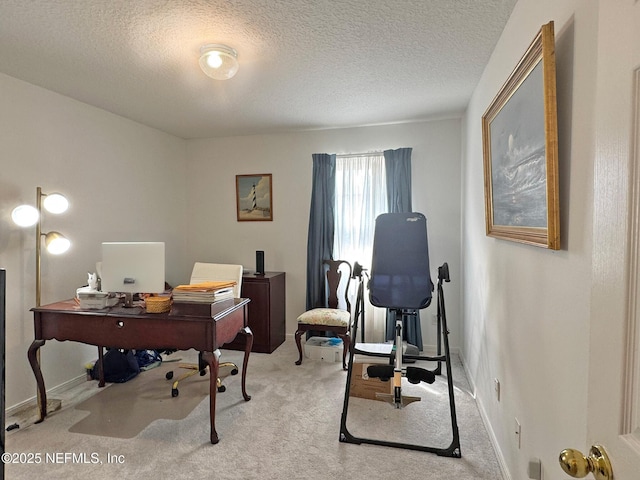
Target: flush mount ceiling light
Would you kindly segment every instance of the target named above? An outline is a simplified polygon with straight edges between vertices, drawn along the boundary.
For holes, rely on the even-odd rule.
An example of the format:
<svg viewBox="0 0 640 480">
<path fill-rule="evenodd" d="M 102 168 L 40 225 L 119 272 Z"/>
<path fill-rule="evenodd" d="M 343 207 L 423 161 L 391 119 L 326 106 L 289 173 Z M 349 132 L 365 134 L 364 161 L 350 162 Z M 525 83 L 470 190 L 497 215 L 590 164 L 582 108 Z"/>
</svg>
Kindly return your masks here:
<svg viewBox="0 0 640 480">
<path fill-rule="evenodd" d="M 210 77 L 219 80 L 224 80 L 232 78 L 238 70 L 239 66 L 237 59 L 238 55 L 235 49 L 222 44 L 208 44 L 201 47 L 199 64 L 205 74 Z"/>
</svg>

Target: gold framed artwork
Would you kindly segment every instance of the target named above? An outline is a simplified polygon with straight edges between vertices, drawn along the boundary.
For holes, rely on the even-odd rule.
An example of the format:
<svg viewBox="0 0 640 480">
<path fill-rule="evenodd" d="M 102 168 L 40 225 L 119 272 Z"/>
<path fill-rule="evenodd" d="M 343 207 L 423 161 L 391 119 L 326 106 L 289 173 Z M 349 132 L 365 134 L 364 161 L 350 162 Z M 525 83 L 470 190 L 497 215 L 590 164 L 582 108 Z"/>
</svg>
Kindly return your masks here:
<svg viewBox="0 0 640 480">
<path fill-rule="evenodd" d="M 273 221 L 272 200 L 272 174 L 254 174 L 252 175 L 236 175 L 236 193 L 237 221 Z"/>
<path fill-rule="evenodd" d="M 490 105 L 482 118 L 486 235 L 494 237 L 519 242 L 556 250 L 560 249 L 558 166 L 558 150 L 554 24 L 550 22 L 542 27 L 517 66 Z"/>
</svg>

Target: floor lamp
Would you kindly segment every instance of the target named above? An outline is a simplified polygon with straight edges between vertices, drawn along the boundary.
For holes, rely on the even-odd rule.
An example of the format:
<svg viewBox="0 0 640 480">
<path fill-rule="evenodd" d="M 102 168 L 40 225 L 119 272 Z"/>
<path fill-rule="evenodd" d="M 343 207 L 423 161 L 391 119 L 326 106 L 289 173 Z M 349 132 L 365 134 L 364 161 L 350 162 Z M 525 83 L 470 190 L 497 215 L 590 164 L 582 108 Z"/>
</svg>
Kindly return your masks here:
<svg viewBox="0 0 640 480">
<path fill-rule="evenodd" d="M 0 447 L 2 458 L 4 458 L 5 450 L 5 341 L 6 337 L 5 334 L 6 329 L 5 320 L 6 271 L 2 268 L 0 268 L 0 335 L 2 339 L 0 343 L 1 379 L 0 412 L 1 416 L 2 416 L 0 424 Z M 1 460 L 0 471 L 0 478 L 4 479 L 4 466 L 5 462 Z"/>
<path fill-rule="evenodd" d="M 36 226 L 35 266 L 36 268 L 36 307 L 41 306 L 41 248 L 44 237 L 45 247 L 50 254 L 61 254 L 67 251 L 70 246 L 70 241 L 60 233 L 53 231 L 46 233 L 42 233 L 42 214 L 43 206 L 46 211 L 56 214 L 62 213 L 68 209 L 68 201 L 64 196 L 58 193 L 47 194 L 43 193 L 41 187 L 37 187 L 36 196 L 36 207 L 29 205 L 21 205 L 15 208 L 12 212 L 12 220 L 18 225 L 22 227 L 27 227 Z M 52 400 L 47 404 L 47 409 L 56 410 L 60 408 L 60 401 Z M 38 391 L 37 394 L 37 401 L 38 411 L 42 411 L 40 408 L 42 400 Z M 37 356 L 38 365 L 40 363 L 40 352 L 38 349 Z"/>
</svg>

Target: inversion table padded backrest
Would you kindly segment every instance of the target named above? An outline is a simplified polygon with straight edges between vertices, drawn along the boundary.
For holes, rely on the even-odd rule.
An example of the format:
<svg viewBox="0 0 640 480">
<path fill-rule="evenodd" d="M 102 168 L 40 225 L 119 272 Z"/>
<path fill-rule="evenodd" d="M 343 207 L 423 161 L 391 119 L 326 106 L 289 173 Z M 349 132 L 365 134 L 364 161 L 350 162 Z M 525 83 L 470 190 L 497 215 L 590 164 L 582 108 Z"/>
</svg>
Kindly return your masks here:
<svg viewBox="0 0 640 480">
<path fill-rule="evenodd" d="M 376 306 L 392 309 L 422 309 L 430 304 L 434 287 L 430 275 L 426 218 L 422 213 L 412 213 L 392 213 L 382 214 L 377 217 L 375 227 L 371 276 L 369 286 L 371 303 Z"/>
</svg>

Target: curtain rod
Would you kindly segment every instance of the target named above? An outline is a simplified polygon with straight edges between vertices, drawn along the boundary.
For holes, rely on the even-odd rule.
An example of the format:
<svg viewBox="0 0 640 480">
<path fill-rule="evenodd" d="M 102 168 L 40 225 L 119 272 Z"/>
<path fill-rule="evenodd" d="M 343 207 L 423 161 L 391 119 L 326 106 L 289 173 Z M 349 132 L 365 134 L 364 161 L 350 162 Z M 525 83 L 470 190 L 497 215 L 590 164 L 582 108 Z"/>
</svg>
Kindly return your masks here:
<svg viewBox="0 0 640 480">
<path fill-rule="evenodd" d="M 365 157 L 370 156 L 383 155 L 383 151 L 376 151 L 372 152 L 363 153 L 349 154 L 336 154 L 336 158 L 355 157 Z"/>
</svg>

